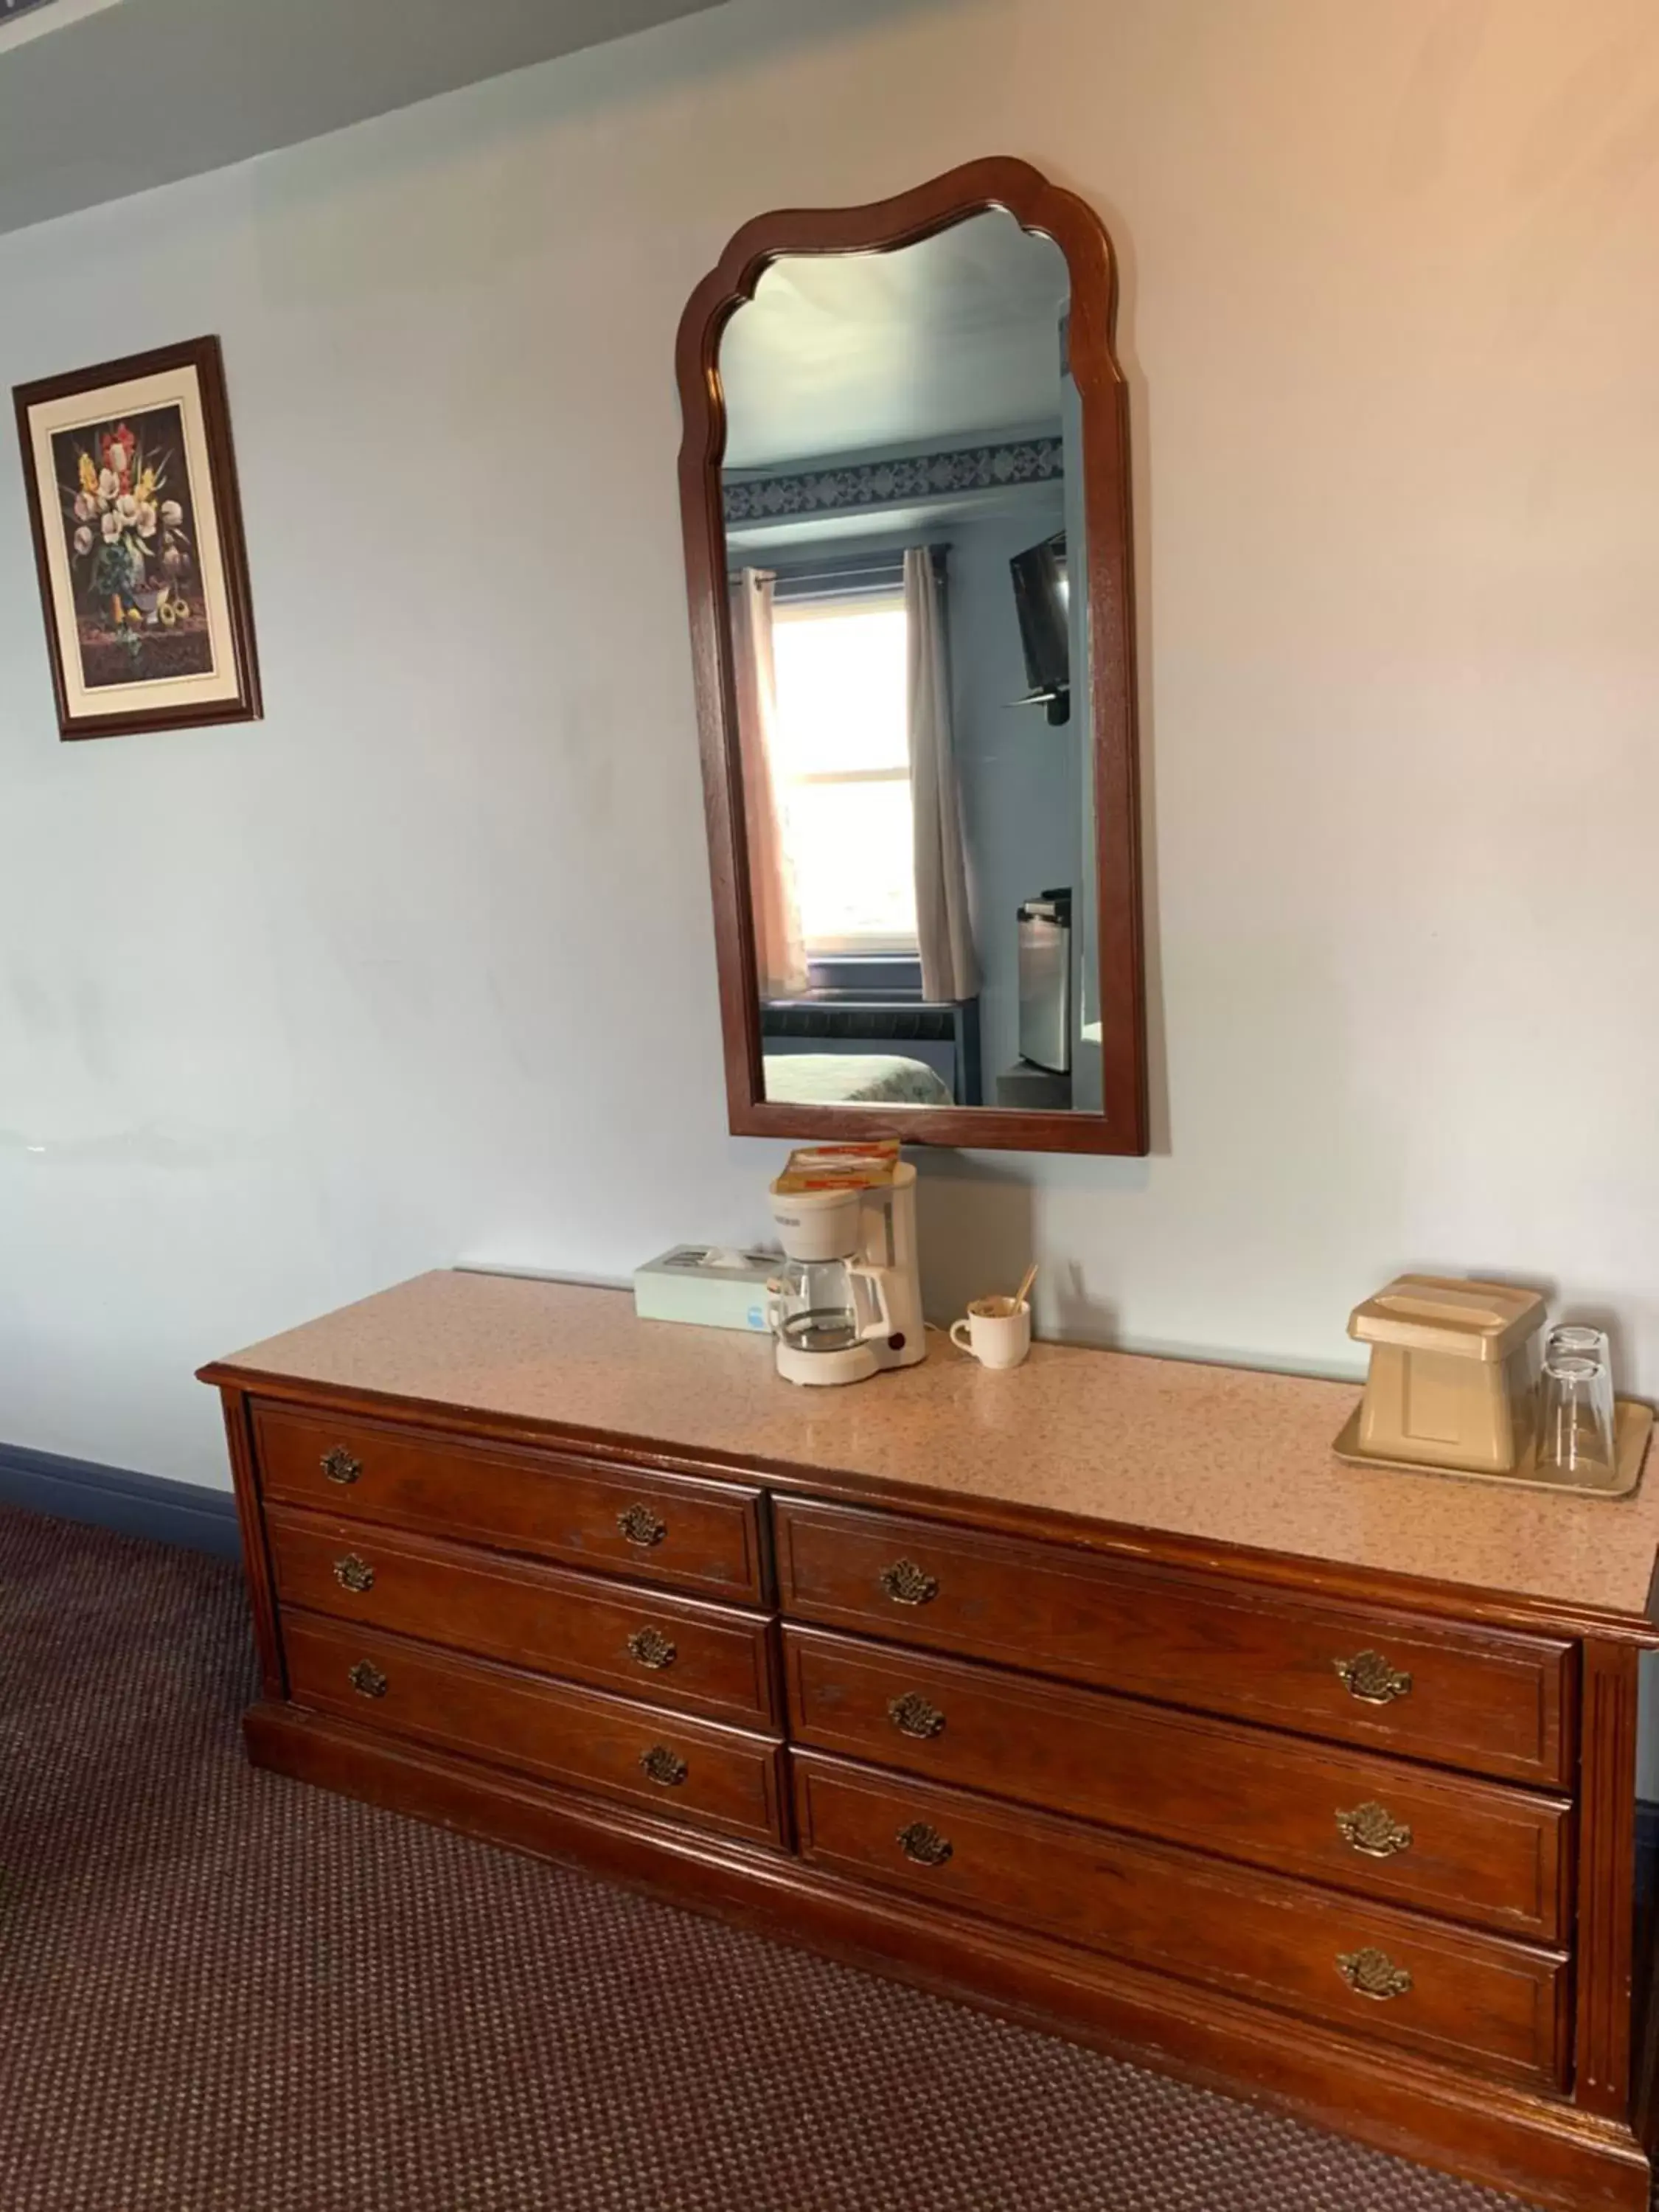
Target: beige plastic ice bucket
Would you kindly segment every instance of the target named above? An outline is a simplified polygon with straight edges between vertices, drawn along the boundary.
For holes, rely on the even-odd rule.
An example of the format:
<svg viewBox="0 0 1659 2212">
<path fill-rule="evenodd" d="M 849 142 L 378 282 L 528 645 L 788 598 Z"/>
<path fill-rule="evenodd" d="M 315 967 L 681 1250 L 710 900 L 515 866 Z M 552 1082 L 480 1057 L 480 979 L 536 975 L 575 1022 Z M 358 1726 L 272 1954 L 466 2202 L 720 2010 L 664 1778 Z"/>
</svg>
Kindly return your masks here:
<svg viewBox="0 0 1659 2212">
<path fill-rule="evenodd" d="M 1505 1285 L 1405 1274 L 1354 1310 L 1348 1333 L 1371 1346 L 1369 1377 L 1361 1411 L 1358 1446 L 1368 1455 L 1477 1472 L 1502 1473 L 1514 1468 L 1532 1443 L 1545 1300 L 1537 1293 Z"/>
</svg>

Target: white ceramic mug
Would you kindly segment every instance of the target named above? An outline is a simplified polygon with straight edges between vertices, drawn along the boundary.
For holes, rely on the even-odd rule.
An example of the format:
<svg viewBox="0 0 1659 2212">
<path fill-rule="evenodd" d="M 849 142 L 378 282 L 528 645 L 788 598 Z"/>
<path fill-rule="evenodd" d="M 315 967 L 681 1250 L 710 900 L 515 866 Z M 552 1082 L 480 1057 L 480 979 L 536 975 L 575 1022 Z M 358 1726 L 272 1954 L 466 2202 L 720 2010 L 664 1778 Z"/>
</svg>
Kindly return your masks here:
<svg viewBox="0 0 1659 2212">
<path fill-rule="evenodd" d="M 1009 1370 L 1023 1363 L 1028 1353 L 1031 1341 L 1030 1305 L 1006 1295 L 970 1301 L 966 1316 L 952 1323 L 950 1333 L 952 1343 L 992 1370 Z"/>
</svg>

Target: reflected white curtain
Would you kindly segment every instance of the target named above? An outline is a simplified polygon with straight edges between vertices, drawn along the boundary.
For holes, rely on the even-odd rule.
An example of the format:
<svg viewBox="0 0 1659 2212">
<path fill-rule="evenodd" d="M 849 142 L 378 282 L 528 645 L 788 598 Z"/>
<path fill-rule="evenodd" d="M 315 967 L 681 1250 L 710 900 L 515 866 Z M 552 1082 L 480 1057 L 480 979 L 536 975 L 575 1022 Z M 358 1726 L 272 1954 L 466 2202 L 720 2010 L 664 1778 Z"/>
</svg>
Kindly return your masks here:
<svg viewBox="0 0 1659 2212">
<path fill-rule="evenodd" d="M 805 989 L 808 975 L 798 894 L 784 833 L 784 817 L 776 764 L 777 706 L 773 637 L 774 576 L 769 572 L 745 568 L 731 587 L 731 622 L 738 724 L 743 771 L 743 796 L 758 988 L 763 998 L 790 995 Z"/>
<path fill-rule="evenodd" d="M 916 912 L 924 995 L 933 1000 L 963 1000 L 977 994 L 979 978 L 970 922 L 959 795 L 954 760 L 944 582 L 931 548 L 909 548 L 904 554 L 904 593 L 908 623 L 910 773 L 914 817 Z"/>
</svg>

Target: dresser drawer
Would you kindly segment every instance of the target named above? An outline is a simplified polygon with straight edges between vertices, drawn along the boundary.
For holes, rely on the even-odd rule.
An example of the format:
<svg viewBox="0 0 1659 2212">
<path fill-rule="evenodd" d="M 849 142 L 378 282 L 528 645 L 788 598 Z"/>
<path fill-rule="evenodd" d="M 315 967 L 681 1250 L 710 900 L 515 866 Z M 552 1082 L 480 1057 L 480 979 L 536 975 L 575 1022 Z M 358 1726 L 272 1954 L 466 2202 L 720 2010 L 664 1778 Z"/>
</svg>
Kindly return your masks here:
<svg viewBox="0 0 1659 2212">
<path fill-rule="evenodd" d="M 1425 1919 L 1065 1820 L 801 1753 L 794 1756 L 797 1822 L 803 1855 L 824 1869 L 908 1893 L 923 1900 L 1086 1947 L 1337 2027 L 1367 2043 L 1404 2045 L 1494 2075 L 1555 2086 L 1562 2078 L 1568 1972 L 1563 1957 L 1499 1937 L 1468 1934 Z"/>
<path fill-rule="evenodd" d="M 561 1451 L 520 1449 L 427 1433 L 388 1424 L 342 1419 L 260 1404 L 254 1408 L 253 1425 L 262 1493 L 268 1499 L 439 1535 L 482 1541 L 575 1565 L 739 1599 L 758 1599 L 763 1591 L 757 1491 L 617 1467 Z"/>
<path fill-rule="evenodd" d="M 281 1618 L 294 1703 L 530 1775 L 747 1839 L 775 1844 L 781 1840 L 781 1745 L 772 1741 L 390 1636 L 291 1611 Z"/>
<path fill-rule="evenodd" d="M 280 1602 L 441 1645 L 726 1719 L 742 1726 L 773 1727 L 775 1713 L 766 1619 L 696 1600 L 411 1534 L 273 1506 L 265 1514 Z"/>
<path fill-rule="evenodd" d="M 1055 1676 L 1510 1778 L 1559 1784 L 1571 1771 L 1570 1643 L 1443 1624 L 1359 1606 L 1327 1605 L 1262 1589 L 1245 1591 L 1043 1543 L 988 1535 L 882 1513 L 780 1499 L 775 1506 L 781 1602 L 788 1614 Z"/>
<path fill-rule="evenodd" d="M 1509 1933 L 1552 1942 L 1565 1925 L 1571 1807 L 1504 1785 L 1438 1775 L 1419 1766 L 1001 1672 L 975 1662 L 945 1660 L 793 1626 L 784 1632 L 791 1741 L 1094 1821 Z"/>
</svg>

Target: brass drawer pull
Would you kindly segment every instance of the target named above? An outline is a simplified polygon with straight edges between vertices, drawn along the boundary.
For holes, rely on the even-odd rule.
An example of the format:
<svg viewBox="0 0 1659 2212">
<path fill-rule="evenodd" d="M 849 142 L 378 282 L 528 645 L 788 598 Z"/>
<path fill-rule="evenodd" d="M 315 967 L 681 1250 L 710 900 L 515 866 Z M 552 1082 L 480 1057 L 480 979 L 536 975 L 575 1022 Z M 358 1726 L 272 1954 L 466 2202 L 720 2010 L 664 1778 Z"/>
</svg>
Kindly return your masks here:
<svg viewBox="0 0 1659 2212">
<path fill-rule="evenodd" d="M 370 1662 L 364 1660 L 357 1662 L 351 1668 L 348 1679 L 354 1690 L 366 1698 L 377 1698 L 385 1696 L 388 1688 L 387 1676 Z"/>
<path fill-rule="evenodd" d="M 654 1783 L 665 1787 L 678 1787 L 685 1781 L 689 1771 L 686 1760 L 664 1746 L 656 1745 L 641 1755 L 639 1764 L 648 1778 Z"/>
<path fill-rule="evenodd" d="M 914 1738 L 927 1740 L 938 1736 L 945 1726 L 945 1716 L 917 1692 L 912 1692 L 890 1699 L 886 1708 L 889 1718 L 899 1731 Z"/>
<path fill-rule="evenodd" d="M 1413 1839 L 1412 1827 L 1394 1819 L 1381 1804 L 1369 1801 L 1349 1811 L 1338 1810 L 1335 1814 L 1336 1826 L 1344 1841 L 1358 1852 L 1382 1860 L 1410 1849 Z"/>
<path fill-rule="evenodd" d="M 677 1646 L 653 1626 L 645 1626 L 633 1632 L 627 1639 L 627 1650 L 629 1656 L 642 1667 L 653 1671 L 665 1669 L 673 1664 L 677 1656 Z"/>
<path fill-rule="evenodd" d="M 939 1586 L 937 1578 L 928 1574 L 917 1564 L 907 1559 L 902 1559 L 882 1571 L 879 1579 L 884 1591 L 894 1602 L 907 1605 L 921 1605 L 930 1601 L 937 1595 Z"/>
<path fill-rule="evenodd" d="M 362 1462 L 342 1447 L 337 1447 L 323 1455 L 320 1461 L 321 1470 L 331 1482 L 343 1486 L 353 1484 L 358 1480 L 362 1472 Z"/>
<path fill-rule="evenodd" d="M 342 1588 L 356 1594 L 363 1594 L 373 1589 L 375 1580 L 374 1571 L 369 1564 L 356 1553 L 349 1553 L 334 1564 L 333 1577 Z"/>
<path fill-rule="evenodd" d="M 635 1503 L 617 1516 L 617 1525 L 628 1542 L 643 1548 L 652 1547 L 660 1543 L 667 1534 L 667 1524 L 643 1504 Z"/>
<path fill-rule="evenodd" d="M 1370 1946 L 1352 1954 L 1340 1954 L 1336 1963 L 1342 1978 L 1357 1994 L 1377 2001 L 1388 2001 L 1411 1992 L 1413 1980 L 1408 1970 L 1395 1966 L 1385 1953 Z"/>
<path fill-rule="evenodd" d="M 941 1867 L 952 1857 L 953 1848 L 950 1841 L 925 1822 L 915 1821 L 899 1832 L 896 1840 L 906 1856 L 916 1863 L 929 1868 Z"/>
<path fill-rule="evenodd" d="M 1376 1650 L 1364 1650 L 1352 1659 L 1334 1661 L 1334 1670 L 1352 1696 L 1362 1701 L 1382 1705 L 1410 1693 L 1413 1682 L 1410 1674 L 1395 1669 Z"/>
</svg>

